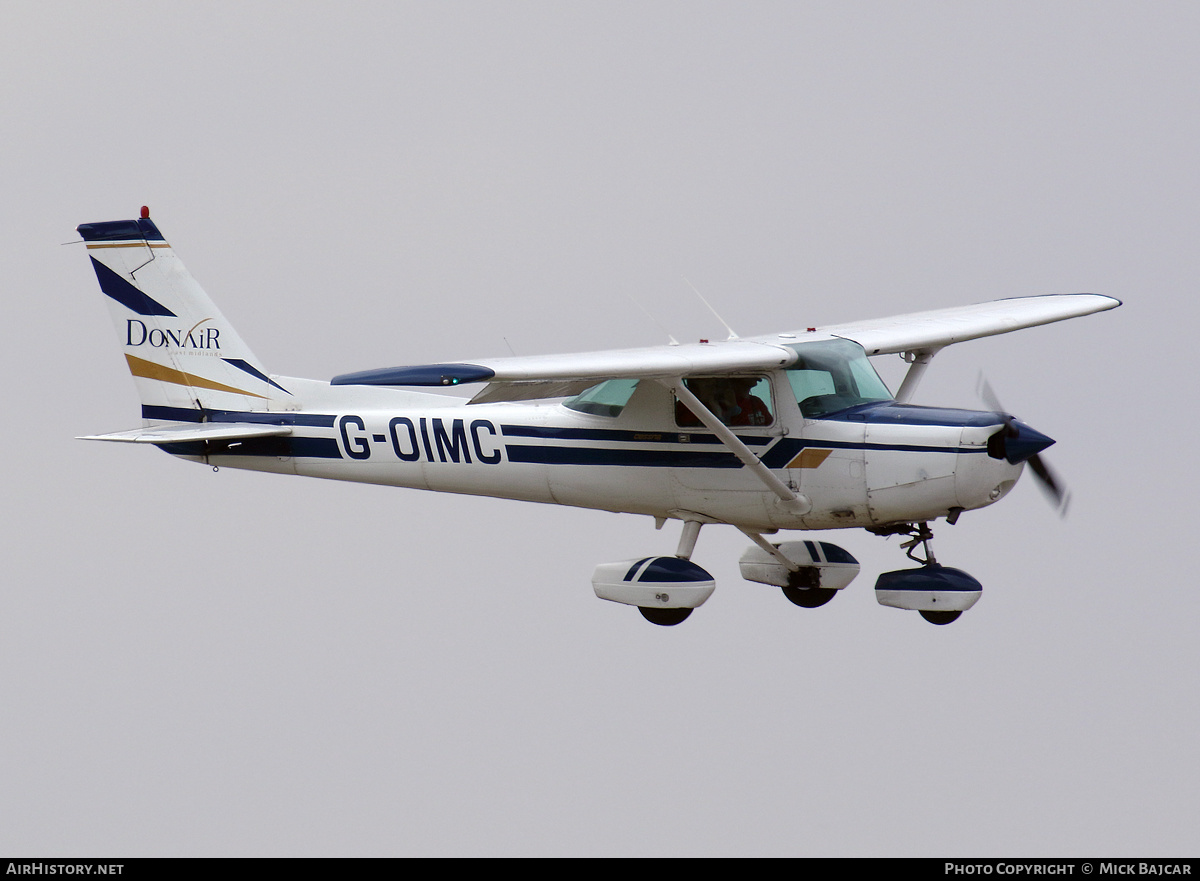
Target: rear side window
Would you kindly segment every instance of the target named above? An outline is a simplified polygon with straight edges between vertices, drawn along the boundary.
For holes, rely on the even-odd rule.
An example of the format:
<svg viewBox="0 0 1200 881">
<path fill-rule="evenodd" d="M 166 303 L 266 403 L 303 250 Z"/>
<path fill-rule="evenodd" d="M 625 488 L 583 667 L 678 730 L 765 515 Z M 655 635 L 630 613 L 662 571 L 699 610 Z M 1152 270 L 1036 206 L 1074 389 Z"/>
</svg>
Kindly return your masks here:
<svg viewBox="0 0 1200 881">
<path fill-rule="evenodd" d="M 603 382 L 590 388 L 578 395 L 563 402 L 566 407 L 576 411 L 598 416 L 617 417 L 628 403 L 637 387 L 639 380 L 633 379 L 615 379 Z"/>
</svg>

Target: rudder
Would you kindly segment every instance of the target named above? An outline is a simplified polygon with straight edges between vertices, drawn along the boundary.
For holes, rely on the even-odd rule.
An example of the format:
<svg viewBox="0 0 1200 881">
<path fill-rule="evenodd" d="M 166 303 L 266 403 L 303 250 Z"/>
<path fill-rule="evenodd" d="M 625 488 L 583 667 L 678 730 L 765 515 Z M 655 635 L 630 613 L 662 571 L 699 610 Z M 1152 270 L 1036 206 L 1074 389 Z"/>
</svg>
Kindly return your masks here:
<svg viewBox="0 0 1200 881">
<path fill-rule="evenodd" d="M 254 411 L 295 409 L 295 400 L 288 391 L 267 375 L 258 360 L 179 260 L 144 208 L 140 219 L 82 224 L 76 229 L 85 241 L 100 288 L 109 300 L 110 311 L 128 365 L 140 395 L 144 419 L 201 421 L 204 411 Z"/>
</svg>

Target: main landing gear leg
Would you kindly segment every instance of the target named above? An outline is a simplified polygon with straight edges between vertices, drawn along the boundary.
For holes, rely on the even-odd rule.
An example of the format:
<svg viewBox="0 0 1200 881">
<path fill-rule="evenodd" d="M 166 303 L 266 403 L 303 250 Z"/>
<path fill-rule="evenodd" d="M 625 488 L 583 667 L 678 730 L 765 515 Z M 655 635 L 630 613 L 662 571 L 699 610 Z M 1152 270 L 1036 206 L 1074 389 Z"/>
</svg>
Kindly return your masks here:
<svg viewBox="0 0 1200 881">
<path fill-rule="evenodd" d="M 684 522 L 678 547 L 675 556 L 681 559 L 690 560 L 691 556 L 694 551 L 700 530 L 703 524 L 701 521 L 693 520 L 688 520 Z"/>
</svg>

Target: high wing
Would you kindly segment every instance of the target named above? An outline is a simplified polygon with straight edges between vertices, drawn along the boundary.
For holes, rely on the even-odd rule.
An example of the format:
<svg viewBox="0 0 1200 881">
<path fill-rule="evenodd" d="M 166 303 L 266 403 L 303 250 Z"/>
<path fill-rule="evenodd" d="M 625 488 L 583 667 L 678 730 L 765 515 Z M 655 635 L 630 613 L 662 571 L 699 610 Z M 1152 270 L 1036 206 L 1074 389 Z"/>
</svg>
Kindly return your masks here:
<svg viewBox="0 0 1200 881">
<path fill-rule="evenodd" d="M 952 344 L 1046 324 L 1116 308 L 1122 301 L 1108 296 L 1082 293 L 1078 294 L 1036 296 L 1000 300 L 968 306 L 949 308 L 823 328 L 828 334 L 858 342 L 871 355 L 939 349 Z"/>
<path fill-rule="evenodd" d="M 777 368 L 794 362 L 795 352 L 765 338 L 569 354 L 488 359 L 467 364 L 442 364 L 387 368 L 337 376 L 331 381 L 333 385 L 385 385 L 446 386 L 474 382 L 509 382 L 599 380 L 615 378 L 642 378 L 687 375 L 699 372 L 736 372 Z"/>
<path fill-rule="evenodd" d="M 800 357 L 795 347 L 814 341 L 842 338 L 857 342 L 871 355 L 905 352 L 931 352 L 955 343 L 1028 328 L 1115 308 L 1121 302 L 1115 298 L 1092 294 L 1067 294 L 1008 299 L 809 330 L 714 342 L 585 353 L 488 359 L 472 362 L 386 368 L 339 375 L 330 382 L 334 385 L 445 386 L 482 382 L 491 383 L 474 401 L 520 400 L 574 394 L 591 384 L 610 379 L 661 378 L 705 374 L 737 373 L 786 368 Z"/>
</svg>

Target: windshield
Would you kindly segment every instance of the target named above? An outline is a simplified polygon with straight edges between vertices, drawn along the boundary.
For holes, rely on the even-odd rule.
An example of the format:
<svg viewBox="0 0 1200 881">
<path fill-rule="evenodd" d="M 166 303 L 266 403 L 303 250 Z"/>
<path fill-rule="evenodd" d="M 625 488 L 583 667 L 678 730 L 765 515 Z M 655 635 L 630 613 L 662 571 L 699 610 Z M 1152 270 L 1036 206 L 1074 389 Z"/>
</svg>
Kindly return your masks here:
<svg viewBox="0 0 1200 881">
<path fill-rule="evenodd" d="M 852 341 L 837 339 L 791 346 L 799 355 L 797 362 L 787 370 L 788 378 L 802 414 L 808 418 L 816 418 L 865 403 L 892 400 L 892 396 L 870 363 L 862 347 Z"/>
</svg>

